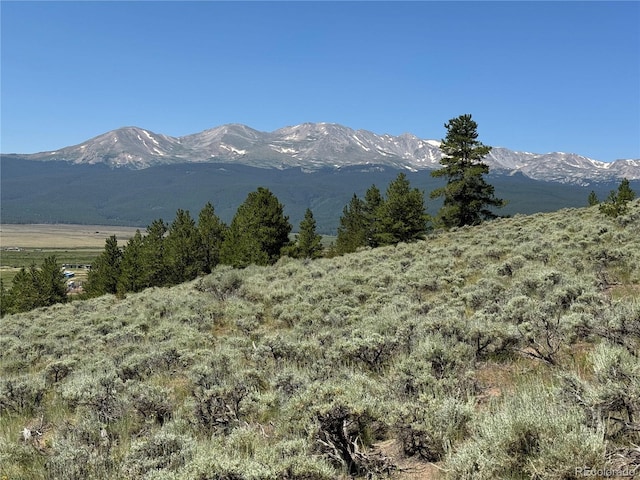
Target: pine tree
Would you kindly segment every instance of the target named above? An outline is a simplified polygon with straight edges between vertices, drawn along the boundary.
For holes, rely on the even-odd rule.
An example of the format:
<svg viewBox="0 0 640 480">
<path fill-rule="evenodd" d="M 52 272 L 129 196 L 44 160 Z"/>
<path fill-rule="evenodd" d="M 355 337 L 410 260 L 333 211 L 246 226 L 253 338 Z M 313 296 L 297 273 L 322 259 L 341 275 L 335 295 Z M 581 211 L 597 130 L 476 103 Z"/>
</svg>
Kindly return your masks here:
<svg viewBox="0 0 640 480">
<path fill-rule="evenodd" d="M 144 285 L 143 244 L 143 238 L 139 229 L 137 230 L 133 237 L 129 239 L 123 251 L 120 267 L 120 274 L 117 285 L 117 291 L 122 294 L 129 292 L 137 292 L 143 289 Z"/>
<path fill-rule="evenodd" d="M 238 209 L 231 223 L 221 247 L 221 262 L 236 267 L 245 267 L 251 264 L 262 265 L 274 264 L 280 256 L 282 249 L 288 245 L 289 241 L 288 237 L 292 227 L 283 212 L 284 208 L 275 196 L 267 188 L 260 187 L 255 191 L 250 193 L 245 201 Z"/>
<path fill-rule="evenodd" d="M 621 182 L 618 188 L 617 200 L 620 202 L 625 204 L 631 201 L 636 197 L 635 192 L 631 189 L 629 180 L 625 177 Z"/>
<path fill-rule="evenodd" d="M 170 227 L 165 242 L 166 263 L 168 271 L 168 281 L 173 284 L 176 284 L 194 279 L 204 269 L 204 260 L 202 256 L 203 251 L 200 244 L 200 238 L 195 222 L 190 215 L 189 211 L 178 209 L 175 218 Z"/>
<path fill-rule="evenodd" d="M 105 248 L 92 265 L 92 268 L 89 273 L 86 291 L 91 296 L 98 296 L 106 294 L 115 294 L 117 291 L 117 286 L 120 275 L 120 268 L 122 253 L 118 246 L 116 236 L 113 235 L 105 240 Z"/>
<path fill-rule="evenodd" d="M 38 286 L 37 286 L 39 301 L 39 306 L 49 306 L 58 303 L 63 303 L 67 301 L 65 278 L 60 265 L 58 263 L 56 257 L 53 255 L 45 258 L 38 272 Z"/>
<path fill-rule="evenodd" d="M 40 306 L 39 300 L 38 289 L 39 280 L 38 279 L 38 271 L 35 264 L 31 264 L 29 268 L 22 267 L 14 277 L 12 281 L 12 287 L 8 294 L 10 298 L 8 303 L 10 306 L 7 313 L 12 313 L 25 312 L 31 310 Z"/>
<path fill-rule="evenodd" d="M 301 222 L 299 228 L 299 233 L 296 237 L 296 242 L 294 252 L 294 256 L 301 258 L 318 258 L 321 254 L 323 248 L 321 243 L 322 237 L 316 233 L 316 223 L 311 210 L 307 207 L 304 218 Z"/>
<path fill-rule="evenodd" d="M 364 199 L 363 212 L 365 219 L 367 231 L 366 236 L 366 244 L 370 247 L 374 248 L 380 245 L 379 244 L 380 218 L 379 218 L 381 206 L 383 205 L 384 200 L 380 191 L 374 184 L 366 191 Z"/>
<path fill-rule="evenodd" d="M 220 250 L 226 230 L 226 226 L 215 213 L 213 206 L 209 201 L 200 212 L 198 219 L 198 231 L 202 250 L 203 268 L 204 273 L 210 273 L 220 261 Z"/>
<path fill-rule="evenodd" d="M 8 291 L 4 291 L 4 284 L 0 285 L 2 301 L 2 315 L 9 313 L 25 312 L 37 308 L 67 302 L 66 287 L 61 267 L 57 262 L 57 258 L 53 255 L 45 258 L 40 268 L 33 264 L 27 269 L 23 267 L 14 277 L 12 281 L 12 288 Z"/>
<path fill-rule="evenodd" d="M 156 219 L 146 229 L 147 234 L 143 237 L 142 248 L 142 270 L 143 268 L 142 282 L 143 288 L 157 286 L 164 286 L 167 282 L 167 268 L 165 260 L 165 238 L 168 228 L 167 224 L 161 219 Z"/>
<path fill-rule="evenodd" d="M 355 193 L 349 204 L 344 207 L 342 216 L 339 221 L 335 250 L 335 254 L 341 254 L 354 252 L 359 248 L 367 245 L 367 237 L 369 230 L 367 219 L 365 215 L 365 203 Z"/>
<path fill-rule="evenodd" d="M 617 217 L 628 212 L 628 202 L 635 198 L 635 192 L 631 189 L 630 184 L 628 179 L 624 178 L 618 187 L 617 193 L 615 190 L 610 192 L 606 202 L 600 204 L 600 211 L 606 215 L 613 217 Z"/>
<path fill-rule="evenodd" d="M 12 298 L 9 290 L 7 290 L 4 283 L 2 279 L 0 279 L 0 317 L 2 317 L 6 314 L 12 312 Z"/>
<path fill-rule="evenodd" d="M 416 188 L 411 189 L 409 181 L 404 173 L 400 173 L 395 180 L 389 184 L 384 202 L 378 207 L 378 230 L 377 234 L 378 244 L 383 245 L 396 244 L 400 242 L 408 242 L 423 238 L 426 232 L 428 217 L 425 210 L 424 201 L 424 194 Z"/>
<path fill-rule="evenodd" d="M 600 203 L 595 191 L 592 190 L 589 195 L 588 198 L 588 205 L 590 206 L 594 206 L 599 204 Z"/>
<path fill-rule="evenodd" d="M 504 201 L 495 197 L 494 192 L 494 187 L 484 180 L 483 175 L 488 174 L 489 170 L 488 166 L 480 161 L 491 151 L 491 147 L 484 145 L 477 140 L 477 124 L 468 113 L 450 120 L 445 126 L 447 133 L 440 146 L 443 156 L 440 162 L 444 167 L 431 173 L 432 177 L 444 177 L 448 180 L 446 185 L 431 192 L 431 198 L 444 197 L 444 203 L 437 217 L 438 222 L 447 228 L 465 225 L 475 225 L 486 219 L 491 219 L 497 216 L 487 207 L 501 207 L 505 205 Z"/>
</svg>

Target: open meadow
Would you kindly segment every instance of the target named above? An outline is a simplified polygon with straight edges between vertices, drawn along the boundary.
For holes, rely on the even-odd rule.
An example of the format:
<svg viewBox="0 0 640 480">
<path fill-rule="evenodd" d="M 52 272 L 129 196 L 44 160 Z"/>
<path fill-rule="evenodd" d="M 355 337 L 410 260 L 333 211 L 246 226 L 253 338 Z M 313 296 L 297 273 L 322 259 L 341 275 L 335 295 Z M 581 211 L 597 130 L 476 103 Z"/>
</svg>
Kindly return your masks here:
<svg viewBox="0 0 640 480">
<path fill-rule="evenodd" d="M 220 265 L 209 275 L 169 288 L 153 288 L 120 296 L 107 295 L 3 317 L 0 323 L 0 478 L 15 480 L 272 480 L 330 480 L 356 478 L 407 480 L 633 478 L 640 473 L 640 202 L 635 200 L 626 214 L 611 219 L 595 207 L 508 218 L 431 234 L 423 241 L 360 251 L 340 257 L 305 260 L 282 257 L 274 266 L 237 269 Z"/>
<path fill-rule="evenodd" d="M 59 263 L 80 264 L 90 264 L 100 253 L 104 248 L 106 239 L 112 235 L 117 235 L 119 245 L 124 245 L 135 234 L 136 228 L 132 227 L 95 225 L 37 224 L 0 224 L 0 277 L 8 286 L 15 273 L 22 267 L 27 267 L 34 263 L 39 266 L 47 256 L 55 255 Z M 79 270 L 78 274 L 81 278 L 85 273 Z"/>
</svg>

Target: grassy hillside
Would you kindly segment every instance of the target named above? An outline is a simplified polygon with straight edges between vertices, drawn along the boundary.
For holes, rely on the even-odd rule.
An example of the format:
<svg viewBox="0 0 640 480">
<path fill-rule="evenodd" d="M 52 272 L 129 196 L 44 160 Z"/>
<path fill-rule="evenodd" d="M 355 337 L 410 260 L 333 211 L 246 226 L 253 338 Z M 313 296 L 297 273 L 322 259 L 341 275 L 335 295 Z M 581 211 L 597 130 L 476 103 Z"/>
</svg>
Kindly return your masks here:
<svg viewBox="0 0 640 480">
<path fill-rule="evenodd" d="M 424 479 L 562 479 L 579 478 L 596 469 L 630 473 L 640 462 L 640 216 L 640 201 L 635 201 L 629 214 L 617 219 L 605 218 L 596 207 L 501 219 L 480 226 L 433 234 L 420 243 L 363 251 L 343 257 L 313 261 L 283 259 L 273 267 L 221 268 L 204 278 L 169 289 L 153 289 L 121 299 L 108 296 L 5 317 L 0 322 L 0 479 L 331 479 L 361 476 Z"/>
</svg>

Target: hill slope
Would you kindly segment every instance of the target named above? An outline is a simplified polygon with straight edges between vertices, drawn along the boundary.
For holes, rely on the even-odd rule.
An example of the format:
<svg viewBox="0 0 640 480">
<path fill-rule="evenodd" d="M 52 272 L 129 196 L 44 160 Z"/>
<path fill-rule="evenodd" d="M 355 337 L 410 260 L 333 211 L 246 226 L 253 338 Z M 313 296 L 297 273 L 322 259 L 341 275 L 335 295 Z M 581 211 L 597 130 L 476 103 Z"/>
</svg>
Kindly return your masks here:
<svg viewBox="0 0 640 480">
<path fill-rule="evenodd" d="M 388 472 L 401 479 L 406 473 L 393 467 L 410 465 L 415 476 L 436 461 L 441 478 L 571 478 L 577 468 L 632 469 L 639 457 L 640 377 L 637 360 L 640 343 L 640 201 L 635 201 L 629 214 L 614 221 L 602 216 L 596 207 L 510 218 L 430 236 L 426 241 L 311 262 L 284 259 L 271 268 L 221 269 L 204 278 L 169 289 L 153 289 L 121 299 L 108 296 L 2 318 L 0 325 L 0 476 L 11 478 L 107 479 L 328 479 Z"/>
</svg>

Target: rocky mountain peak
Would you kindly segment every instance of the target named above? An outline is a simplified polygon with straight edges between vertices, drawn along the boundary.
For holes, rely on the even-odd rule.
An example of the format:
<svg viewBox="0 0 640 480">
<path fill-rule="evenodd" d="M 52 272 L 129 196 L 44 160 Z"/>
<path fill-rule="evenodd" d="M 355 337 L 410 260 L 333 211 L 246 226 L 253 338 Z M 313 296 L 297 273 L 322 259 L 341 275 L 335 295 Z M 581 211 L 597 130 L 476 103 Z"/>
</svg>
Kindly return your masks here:
<svg viewBox="0 0 640 480">
<path fill-rule="evenodd" d="M 194 134 L 178 137 L 164 136 L 136 126 L 125 127 L 105 133 L 80 144 L 54 151 L 20 156 L 30 160 L 62 160 L 77 164 L 91 164 L 104 163 L 110 166 L 139 169 L 161 164 L 199 162 L 229 162 L 269 168 L 301 167 L 306 170 L 353 165 L 377 164 L 413 170 L 437 168 L 441 157 L 440 140 L 421 139 L 409 132 L 396 136 L 355 129 L 333 123 L 305 123 L 278 129 L 272 132 L 262 132 L 242 124 L 226 124 Z M 587 184 L 594 181 L 606 181 L 618 178 L 640 179 L 640 159 L 619 160 L 611 163 L 601 162 L 577 154 L 560 152 L 541 154 L 515 151 L 496 146 L 484 160 L 492 170 L 508 173 L 520 172 L 533 179 L 568 183 Z"/>
</svg>

